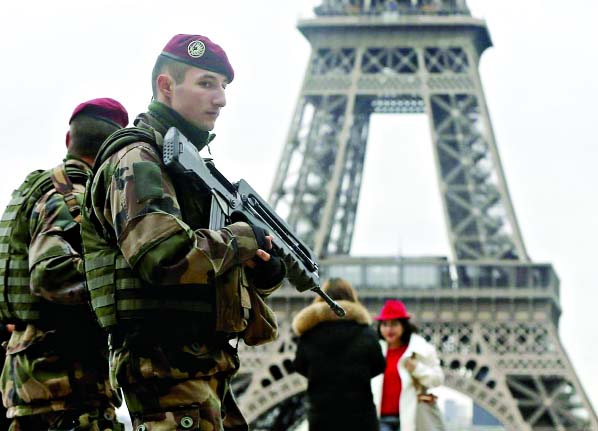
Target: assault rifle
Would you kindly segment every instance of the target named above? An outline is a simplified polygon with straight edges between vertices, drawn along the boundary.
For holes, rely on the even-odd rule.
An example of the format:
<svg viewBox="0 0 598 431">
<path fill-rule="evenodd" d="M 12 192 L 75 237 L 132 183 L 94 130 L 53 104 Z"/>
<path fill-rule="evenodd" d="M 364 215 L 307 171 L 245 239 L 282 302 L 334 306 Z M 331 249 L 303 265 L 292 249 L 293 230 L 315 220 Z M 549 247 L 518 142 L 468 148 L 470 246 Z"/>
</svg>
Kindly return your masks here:
<svg viewBox="0 0 598 431">
<path fill-rule="evenodd" d="M 210 161 L 204 161 L 196 147 L 173 126 L 165 133 L 163 145 L 163 160 L 168 169 L 191 178 L 192 182 L 212 195 L 209 229 L 216 230 L 237 221 L 242 221 L 265 229 L 273 238 L 273 248 L 278 256 L 283 260 L 287 268 L 287 278 L 299 292 L 310 290 L 321 296 L 335 313 L 342 318 L 346 312 L 320 288 L 317 262 L 310 248 L 292 233 L 290 228 L 258 194 L 242 179 L 232 184 L 220 173 Z"/>
</svg>

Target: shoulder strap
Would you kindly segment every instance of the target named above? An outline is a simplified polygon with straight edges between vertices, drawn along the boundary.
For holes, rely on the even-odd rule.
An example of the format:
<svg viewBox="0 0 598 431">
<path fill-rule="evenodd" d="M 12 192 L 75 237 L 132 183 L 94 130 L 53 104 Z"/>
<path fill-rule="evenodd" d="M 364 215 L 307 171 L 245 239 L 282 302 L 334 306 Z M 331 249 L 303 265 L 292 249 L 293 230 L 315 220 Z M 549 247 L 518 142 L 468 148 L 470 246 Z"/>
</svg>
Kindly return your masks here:
<svg viewBox="0 0 598 431">
<path fill-rule="evenodd" d="M 55 190 L 62 195 L 67 206 L 74 220 L 78 223 L 80 222 L 80 207 L 77 202 L 75 194 L 73 192 L 73 185 L 67 173 L 64 162 L 51 170 L 51 179 Z"/>
<path fill-rule="evenodd" d="M 147 128 L 131 127 L 118 130 L 111 134 L 102 144 L 96 156 L 92 170 L 94 176 L 104 162 L 117 152 L 128 145 L 141 142 L 151 145 L 161 157 L 162 151 L 160 147 L 163 140 L 162 136 L 152 128 Z M 87 188 L 85 193 L 84 202 L 84 218 L 88 219 L 89 223 L 93 225 L 97 234 L 105 239 L 115 240 L 110 232 L 94 217 L 91 202 L 91 195 L 90 188 Z"/>
<path fill-rule="evenodd" d="M 93 172 L 96 173 L 100 166 L 111 156 L 126 146 L 136 142 L 144 142 L 152 145 L 161 155 L 161 151 L 159 146 L 162 140 L 161 135 L 153 129 L 146 129 L 135 127 L 131 127 L 131 128 L 119 129 L 108 137 L 101 146 L 96 157 L 93 168 Z"/>
</svg>

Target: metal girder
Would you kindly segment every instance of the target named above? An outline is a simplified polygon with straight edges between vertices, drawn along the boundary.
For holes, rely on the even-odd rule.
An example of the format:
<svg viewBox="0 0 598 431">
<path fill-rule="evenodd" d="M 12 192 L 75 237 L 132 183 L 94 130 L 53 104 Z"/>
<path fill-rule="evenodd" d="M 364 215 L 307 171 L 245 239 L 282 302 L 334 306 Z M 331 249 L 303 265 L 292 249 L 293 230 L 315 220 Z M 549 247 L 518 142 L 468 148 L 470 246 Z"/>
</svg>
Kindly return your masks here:
<svg viewBox="0 0 598 431">
<path fill-rule="evenodd" d="M 470 94 L 434 94 L 430 99 L 434 132 L 435 147 L 440 170 L 440 187 L 448 217 L 451 245 L 457 259 L 513 259 L 528 260 L 522 238 L 512 226 L 512 222 L 515 218 L 506 190 L 506 185 L 500 174 L 499 161 L 492 156 L 496 153 L 489 149 L 486 129 L 479 107 L 478 97 Z"/>
<path fill-rule="evenodd" d="M 346 96 L 307 96 L 301 102 L 300 120 L 293 124 L 295 128 L 286 146 L 269 200 L 281 214 L 287 216 L 287 221 L 297 234 L 313 246 L 315 233 L 314 226 L 319 225 L 327 197 L 327 188 L 332 176 L 331 166 L 337 158 L 337 135 L 345 113 Z"/>
</svg>

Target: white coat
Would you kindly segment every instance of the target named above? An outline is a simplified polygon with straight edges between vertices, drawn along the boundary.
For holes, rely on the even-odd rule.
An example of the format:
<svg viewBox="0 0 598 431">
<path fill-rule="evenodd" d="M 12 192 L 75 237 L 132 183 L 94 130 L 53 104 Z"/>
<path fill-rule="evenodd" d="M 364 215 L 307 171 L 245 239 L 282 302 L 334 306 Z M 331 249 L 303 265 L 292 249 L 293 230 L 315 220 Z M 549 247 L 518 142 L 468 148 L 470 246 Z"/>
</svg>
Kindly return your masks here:
<svg viewBox="0 0 598 431">
<path fill-rule="evenodd" d="M 415 424 L 416 420 L 417 392 L 414 384 L 413 377 L 415 377 L 421 384 L 427 388 L 431 388 L 439 386 L 444 382 L 444 375 L 436 351 L 435 347 L 418 334 L 412 334 L 410 340 L 408 347 L 398 362 L 398 370 L 402 386 L 399 403 L 400 427 L 400 431 L 423 431 L 417 430 Z M 372 391 L 378 414 L 380 414 L 383 382 L 384 375 L 382 374 L 372 379 Z M 405 366 L 405 361 L 415 353 L 417 364 L 412 374 L 408 372 Z M 386 342 L 382 341 L 381 344 L 384 356 L 386 356 L 388 346 Z"/>
</svg>

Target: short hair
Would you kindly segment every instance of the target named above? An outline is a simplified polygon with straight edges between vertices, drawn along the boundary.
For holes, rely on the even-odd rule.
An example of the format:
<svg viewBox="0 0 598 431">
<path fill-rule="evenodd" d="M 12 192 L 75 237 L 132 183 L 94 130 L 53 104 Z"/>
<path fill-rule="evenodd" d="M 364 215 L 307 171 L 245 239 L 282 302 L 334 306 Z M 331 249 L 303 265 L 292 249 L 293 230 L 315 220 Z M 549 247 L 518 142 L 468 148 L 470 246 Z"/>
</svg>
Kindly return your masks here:
<svg viewBox="0 0 598 431">
<path fill-rule="evenodd" d="M 389 319 L 391 320 L 395 320 L 399 322 L 403 328 L 403 332 L 400 338 L 402 345 L 408 345 L 410 341 L 411 335 L 418 332 L 418 328 L 408 319 Z M 381 333 L 380 329 L 382 321 L 378 321 L 377 328 L 377 332 L 380 339 L 385 340 Z"/>
<path fill-rule="evenodd" d="M 332 278 L 324 282 L 322 290 L 333 300 L 344 300 L 352 302 L 358 302 L 357 296 L 356 292 L 348 281 L 344 279 L 340 278 Z M 320 296 L 316 296 L 315 301 L 317 302 L 324 301 Z"/>
<path fill-rule="evenodd" d="M 157 83 L 157 79 L 159 75 L 165 72 L 169 74 L 174 79 L 175 83 L 180 84 L 184 79 L 186 72 L 191 66 L 181 62 L 172 59 L 162 55 L 159 55 L 152 71 L 152 94 L 154 99 L 156 99 L 158 94 Z"/>
<path fill-rule="evenodd" d="M 118 124 L 114 123 L 109 120 L 99 117 L 83 113 L 78 115 L 71 121 L 70 128 L 70 143 L 68 149 L 68 153 L 77 156 L 95 157 L 101 145 L 107 137 L 120 128 Z"/>
</svg>

